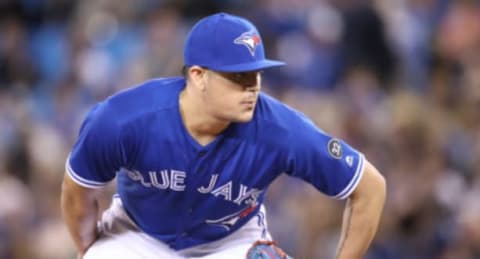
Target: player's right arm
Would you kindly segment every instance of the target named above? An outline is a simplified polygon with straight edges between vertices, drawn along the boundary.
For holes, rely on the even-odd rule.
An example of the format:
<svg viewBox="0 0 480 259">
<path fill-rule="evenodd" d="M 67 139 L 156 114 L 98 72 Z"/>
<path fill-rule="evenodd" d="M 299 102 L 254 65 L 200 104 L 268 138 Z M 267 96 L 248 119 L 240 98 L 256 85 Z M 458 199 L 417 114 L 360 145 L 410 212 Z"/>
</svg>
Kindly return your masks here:
<svg viewBox="0 0 480 259">
<path fill-rule="evenodd" d="M 97 237 L 97 230 L 96 226 L 98 211 L 98 205 L 97 194 L 98 190 L 84 187 L 73 181 L 70 176 L 66 173 L 63 179 L 61 197 L 61 203 L 62 215 L 67 227 L 81 257 L 85 252 L 96 239 Z"/>
<path fill-rule="evenodd" d="M 62 215 L 81 257 L 97 238 L 97 230 L 96 226 L 97 218 L 99 214 L 98 195 L 102 187 L 115 178 L 117 172 L 121 167 L 125 165 L 125 154 L 121 136 L 122 129 L 117 115 L 108 102 L 103 102 L 96 106 L 92 109 L 83 123 L 77 140 L 66 162 L 66 172 L 63 180 L 61 198 Z"/>
<path fill-rule="evenodd" d="M 295 130 L 291 132 L 290 151 L 288 159 L 288 166 L 286 172 L 293 176 L 299 177 L 310 183 L 323 193 L 335 199 L 348 199 L 340 244 L 337 258 L 362 258 L 366 252 L 374 237 L 379 223 L 385 200 L 386 186 L 384 178 L 367 160 L 361 153 L 340 139 L 334 138 L 316 127 L 313 122 L 303 116 L 299 116 L 300 120 L 293 120 L 292 124 Z"/>
</svg>

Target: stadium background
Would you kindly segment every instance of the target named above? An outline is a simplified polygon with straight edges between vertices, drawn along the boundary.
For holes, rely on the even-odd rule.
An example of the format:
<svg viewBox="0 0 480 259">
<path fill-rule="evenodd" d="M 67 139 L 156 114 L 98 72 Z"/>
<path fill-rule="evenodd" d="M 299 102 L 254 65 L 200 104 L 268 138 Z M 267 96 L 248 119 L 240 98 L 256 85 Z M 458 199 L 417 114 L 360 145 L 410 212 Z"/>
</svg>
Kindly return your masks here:
<svg viewBox="0 0 480 259">
<path fill-rule="evenodd" d="M 153 77 L 179 75 L 182 62 L 182 46 L 187 31 L 199 17 L 218 11 L 225 11 L 245 16 L 255 23 L 263 36 L 268 56 L 286 61 L 287 67 L 265 73 L 265 91 L 308 114 L 326 131 L 345 140 L 365 153 L 388 179 L 388 198 L 380 229 L 368 255 L 368 259 L 393 258 L 480 258 L 480 7 L 478 1 L 418 0 L 263 0 L 259 1 L 221 0 L 186 1 L 134 0 L 1 0 L 0 9 L 0 258 L 75 258 L 73 247 L 60 216 L 59 196 L 65 161 L 86 112 L 94 103 L 119 90 Z M 282 247 L 297 258 L 332 258 L 339 235 L 343 202 L 329 200 L 302 182 L 281 177 L 271 188 L 268 195 L 269 221 L 272 232 Z"/>
</svg>

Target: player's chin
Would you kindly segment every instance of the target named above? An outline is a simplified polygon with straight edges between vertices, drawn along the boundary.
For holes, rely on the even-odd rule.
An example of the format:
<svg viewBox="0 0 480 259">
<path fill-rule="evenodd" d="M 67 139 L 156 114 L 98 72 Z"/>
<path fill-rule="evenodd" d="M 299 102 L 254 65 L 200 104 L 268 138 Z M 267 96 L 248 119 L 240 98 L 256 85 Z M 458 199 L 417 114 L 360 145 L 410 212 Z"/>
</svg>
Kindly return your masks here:
<svg viewBox="0 0 480 259">
<path fill-rule="evenodd" d="M 236 116 L 235 121 L 241 123 L 250 122 L 248 121 L 252 120 L 254 112 L 254 109 L 248 109 L 243 111 Z"/>
</svg>

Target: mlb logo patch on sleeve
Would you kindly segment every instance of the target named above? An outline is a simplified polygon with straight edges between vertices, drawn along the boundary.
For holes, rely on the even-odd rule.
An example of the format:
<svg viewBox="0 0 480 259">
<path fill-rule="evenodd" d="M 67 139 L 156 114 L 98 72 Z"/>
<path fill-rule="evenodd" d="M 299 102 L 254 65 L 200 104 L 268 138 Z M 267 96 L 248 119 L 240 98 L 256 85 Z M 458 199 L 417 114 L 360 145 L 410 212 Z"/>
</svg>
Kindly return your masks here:
<svg viewBox="0 0 480 259">
<path fill-rule="evenodd" d="M 341 159 L 343 154 L 342 146 L 339 140 L 335 138 L 332 138 L 328 143 L 328 152 L 333 158 L 337 159 Z"/>
</svg>

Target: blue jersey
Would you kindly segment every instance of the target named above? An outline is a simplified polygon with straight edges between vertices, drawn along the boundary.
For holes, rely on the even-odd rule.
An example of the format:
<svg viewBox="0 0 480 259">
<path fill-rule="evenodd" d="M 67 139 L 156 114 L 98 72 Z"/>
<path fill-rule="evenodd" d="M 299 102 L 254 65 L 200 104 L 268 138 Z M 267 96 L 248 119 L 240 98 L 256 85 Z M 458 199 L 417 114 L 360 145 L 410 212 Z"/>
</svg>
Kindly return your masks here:
<svg viewBox="0 0 480 259">
<path fill-rule="evenodd" d="M 149 81 L 139 86 L 119 93 L 98 104 L 91 110 L 83 124 L 77 141 L 67 161 L 67 172 L 74 181 L 83 186 L 91 188 L 101 187 L 117 177 L 117 191 L 128 214 L 142 230 L 177 250 L 186 248 L 220 239 L 239 228 L 255 215 L 264 199 L 268 186 L 282 173 L 303 179 L 325 194 L 338 199 L 347 198 L 355 188 L 363 172 L 363 156 L 344 142 L 330 136 L 318 128 L 305 116 L 265 94 L 260 94 L 253 119 L 246 123 L 232 123 L 213 141 L 203 147 L 188 133 L 182 120 L 179 108 L 179 94 L 185 86 L 184 78 L 167 78 Z"/>
</svg>

